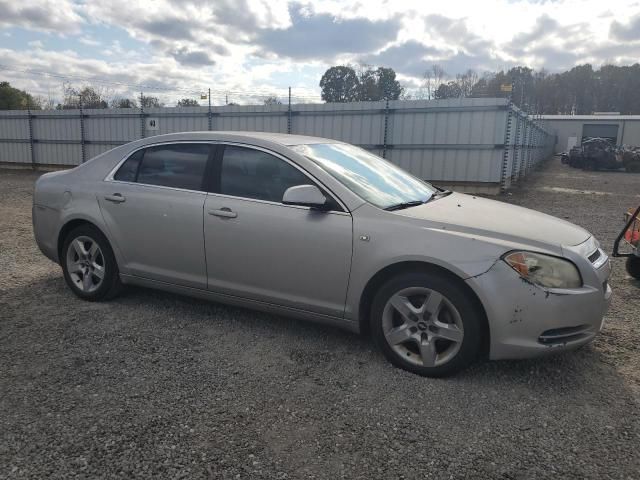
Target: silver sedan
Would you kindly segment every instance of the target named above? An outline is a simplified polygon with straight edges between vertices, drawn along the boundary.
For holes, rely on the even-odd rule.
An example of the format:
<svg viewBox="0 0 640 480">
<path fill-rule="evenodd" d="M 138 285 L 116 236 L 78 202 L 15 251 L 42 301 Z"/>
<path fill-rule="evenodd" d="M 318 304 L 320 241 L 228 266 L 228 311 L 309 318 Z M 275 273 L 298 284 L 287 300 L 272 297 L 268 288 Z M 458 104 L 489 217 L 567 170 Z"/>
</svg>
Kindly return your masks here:
<svg viewBox="0 0 640 480">
<path fill-rule="evenodd" d="M 590 232 L 565 221 L 520 207 L 436 188 L 363 149 L 333 140 L 282 134 L 229 132 L 194 132 L 157 136 L 122 145 L 70 170 L 42 175 L 35 187 L 33 215 L 35 237 L 42 253 L 61 266 L 67 284 L 78 297 L 91 301 L 111 299 L 128 283 L 332 324 L 357 332 L 368 332 L 392 364 L 421 375 L 442 376 L 457 372 L 481 356 L 493 359 L 522 358 L 575 348 L 590 342 L 601 328 L 610 300 L 610 261 Z"/>
</svg>

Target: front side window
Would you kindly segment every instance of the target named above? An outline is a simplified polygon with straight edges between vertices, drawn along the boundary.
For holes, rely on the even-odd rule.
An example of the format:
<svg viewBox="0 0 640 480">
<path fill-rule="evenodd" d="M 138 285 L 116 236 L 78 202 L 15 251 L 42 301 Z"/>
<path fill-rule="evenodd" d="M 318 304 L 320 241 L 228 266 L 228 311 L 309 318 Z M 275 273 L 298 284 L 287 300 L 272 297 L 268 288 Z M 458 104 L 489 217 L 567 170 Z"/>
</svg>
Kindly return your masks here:
<svg viewBox="0 0 640 480">
<path fill-rule="evenodd" d="M 164 186 L 192 190 L 204 190 L 203 183 L 206 166 L 210 151 L 210 146 L 206 144 L 176 144 L 150 147 L 143 150 L 135 181 L 142 184 Z M 119 180 L 125 178 L 130 178 L 133 165 L 127 165 L 130 157 L 117 172 L 113 179 Z"/>
<path fill-rule="evenodd" d="M 363 199 L 380 208 L 390 209 L 395 206 L 417 202 L 422 203 L 428 201 L 435 192 L 435 188 L 389 162 L 358 147 L 347 144 L 312 144 L 291 146 L 292 149 L 313 161 L 348 188 Z"/>
<path fill-rule="evenodd" d="M 220 193 L 233 196 L 254 199 L 276 202 L 281 202 L 285 191 L 291 186 L 313 184 L 306 175 L 286 162 L 266 152 L 242 147 L 230 146 L 225 146 L 222 161 L 220 179 Z"/>
</svg>

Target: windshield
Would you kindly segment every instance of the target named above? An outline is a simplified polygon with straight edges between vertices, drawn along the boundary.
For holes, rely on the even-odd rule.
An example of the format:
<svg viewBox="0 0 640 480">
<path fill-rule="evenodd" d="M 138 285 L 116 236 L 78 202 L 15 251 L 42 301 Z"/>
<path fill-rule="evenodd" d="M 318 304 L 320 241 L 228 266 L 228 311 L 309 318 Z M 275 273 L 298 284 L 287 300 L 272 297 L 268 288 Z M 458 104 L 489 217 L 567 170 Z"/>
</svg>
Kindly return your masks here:
<svg viewBox="0 0 640 480">
<path fill-rule="evenodd" d="M 429 200 L 436 191 L 434 187 L 422 181 L 387 161 L 360 148 L 347 144 L 310 144 L 291 146 L 292 149 L 313 161 L 352 191 L 365 200 L 380 208 L 387 209 L 398 205 L 423 203 Z"/>
</svg>

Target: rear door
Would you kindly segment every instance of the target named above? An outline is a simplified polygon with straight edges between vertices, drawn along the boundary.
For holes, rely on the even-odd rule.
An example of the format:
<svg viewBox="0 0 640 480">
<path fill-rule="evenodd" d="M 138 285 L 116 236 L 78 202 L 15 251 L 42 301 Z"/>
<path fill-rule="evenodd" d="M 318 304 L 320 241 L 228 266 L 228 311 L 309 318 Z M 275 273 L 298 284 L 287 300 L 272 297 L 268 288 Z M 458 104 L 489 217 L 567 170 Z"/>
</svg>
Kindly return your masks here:
<svg viewBox="0 0 640 480">
<path fill-rule="evenodd" d="M 206 170 L 211 158 L 212 145 L 204 143 L 176 143 L 148 147 L 132 154 L 122 165 L 110 181 L 103 182 L 103 191 L 98 193 L 98 200 L 106 223 L 124 259 L 121 269 L 123 273 L 169 283 L 192 287 L 206 289 L 207 281 L 203 231 L 203 208 L 206 197 L 203 186 Z"/>
<path fill-rule="evenodd" d="M 352 255 L 352 217 L 331 197 L 334 206 L 331 211 L 323 212 L 300 206 L 284 205 L 281 201 L 285 190 L 292 186 L 317 183 L 289 161 L 262 149 L 239 146 L 225 145 L 218 156 L 215 192 L 208 195 L 205 204 L 204 222 L 209 289 L 218 292 L 312 312 L 339 317 L 343 316 Z"/>
</svg>

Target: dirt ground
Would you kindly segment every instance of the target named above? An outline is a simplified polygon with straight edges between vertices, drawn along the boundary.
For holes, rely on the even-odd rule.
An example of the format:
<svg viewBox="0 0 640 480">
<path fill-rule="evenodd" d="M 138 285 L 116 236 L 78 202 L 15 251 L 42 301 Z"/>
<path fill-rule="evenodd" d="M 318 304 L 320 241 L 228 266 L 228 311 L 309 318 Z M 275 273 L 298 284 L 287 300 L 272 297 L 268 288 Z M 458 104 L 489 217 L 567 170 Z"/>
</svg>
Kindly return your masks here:
<svg viewBox="0 0 640 480">
<path fill-rule="evenodd" d="M 453 378 L 442 380 L 422 378 L 391 367 L 368 340 L 336 329 L 143 289 L 130 289 L 112 302 L 95 304 L 79 300 L 66 288 L 59 268 L 40 254 L 32 237 L 31 200 L 36 173 L 0 169 L 0 478 L 247 478 L 270 479 L 473 478 L 526 479 L 555 478 L 640 479 L 640 284 L 626 275 L 622 260 L 612 259 L 614 300 L 602 334 L 590 345 L 578 351 L 544 359 L 481 363 Z M 546 212 L 582 225 L 595 234 L 609 253 L 625 210 L 640 203 L 640 174 L 579 171 L 552 160 L 501 200 Z"/>
</svg>

